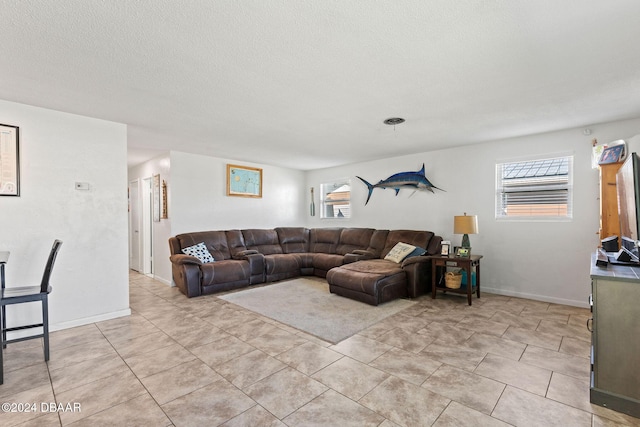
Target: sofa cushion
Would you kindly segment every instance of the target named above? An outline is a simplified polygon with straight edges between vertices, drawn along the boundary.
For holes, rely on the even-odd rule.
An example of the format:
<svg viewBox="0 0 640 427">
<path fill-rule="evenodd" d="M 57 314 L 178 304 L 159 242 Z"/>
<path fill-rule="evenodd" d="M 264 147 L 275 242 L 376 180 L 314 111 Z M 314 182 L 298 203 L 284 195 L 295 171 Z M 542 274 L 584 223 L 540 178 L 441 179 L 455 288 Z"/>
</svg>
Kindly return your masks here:
<svg viewBox="0 0 640 427">
<path fill-rule="evenodd" d="M 225 231 L 227 239 L 228 245 L 229 250 L 232 258 L 237 259 L 241 253 L 245 253 L 247 250 L 241 230 L 234 229 Z"/>
<path fill-rule="evenodd" d="M 366 250 L 369 246 L 374 229 L 366 228 L 346 228 L 341 231 L 340 236 L 339 244 L 336 249 L 336 252 L 341 255 L 345 255 L 356 250 Z"/>
<path fill-rule="evenodd" d="M 315 270 L 323 271 L 327 271 L 335 267 L 343 265 L 344 260 L 344 256 L 342 255 L 335 254 L 315 253 L 312 260 L 313 266 Z"/>
<path fill-rule="evenodd" d="M 323 228 L 319 229 L 310 229 L 310 252 L 316 253 L 335 254 L 340 240 L 341 228 Z"/>
<path fill-rule="evenodd" d="M 230 282 L 247 281 L 250 276 L 249 264 L 247 261 L 231 260 L 226 260 L 201 265 L 202 279 L 202 286 L 207 286 L 226 283 Z"/>
<path fill-rule="evenodd" d="M 213 258 L 217 261 L 219 261 L 231 258 L 225 231 L 206 231 L 202 232 L 196 232 L 180 234 L 175 237 L 179 242 L 181 249 L 203 242 Z"/>
<path fill-rule="evenodd" d="M 392 261 L 381 259 L 374 259 L 372 260 L 363 260 L 356 263 L 346 264 L 340 267 L 340 270 L 373 274 L 391 274 L 403 270 L 399 264 Z"/>
<path fill-rule="evenodd" d="M 386 242 L 389 231 L 387 230 L 374 230 L 368 248 L 366 249 L 367 253 L 371 253 L 374 258 L 382 258 L 381 254 L 385 246 L 385 242 Z"/>
<path fill-rule="evenodd" d="M 264 255 L 277 254 L 283 254 L 282 248 L 281 248 L 276 230 L 272 229 L 249 229 L 241 231 L 244 238 L 244 240 L 247 249 L 256 250 Z"/>
<path fill-rule="evenodd" d="M 281 246 L 284 253 L 302 253 L 309 252 L 309 229 L 302 227 L 280 227 L 275 229 Z"/>
<path fill-rule="evenodd" d="M 427 249 L 427 255 L 439 255 L 441 252 L 442 244 L 441 246 L 442 241 L 442 237 L 434 235 L 431 239 L 430 238 L 429 244 L 426 249 Z"/>
<path fill-rule="evenodd" d="M 401 230 L 393 230 L 388 232 L 384 248 L 381 254 L 381 258 L 384 258 L 398 242 L 403 242 L 418 247 L 427 249 L 430 241 L 434 234 L 433 232 L 425 231 Z"/>
<path fill-rule="evenodd" d="M 279 277 L 274 280 L 280 280 L 285 277 L 295 277 L 300 275 L 301 265 L 301 261 L 299 256 L 295 254 L 272 254 L 264 256 L 266 275 L 271 278 L 272 276 Z"/>
<path fill-rule="evenodd" d="M 214 258 L 212 257 L 205 244 L 202 242 L 195 245 L 187 247 L 182 249 L 182 252 L 187 255 L 193 256 L 199 259 L 203 263 L 207 263 L 214 262 Z"/>
</svg>

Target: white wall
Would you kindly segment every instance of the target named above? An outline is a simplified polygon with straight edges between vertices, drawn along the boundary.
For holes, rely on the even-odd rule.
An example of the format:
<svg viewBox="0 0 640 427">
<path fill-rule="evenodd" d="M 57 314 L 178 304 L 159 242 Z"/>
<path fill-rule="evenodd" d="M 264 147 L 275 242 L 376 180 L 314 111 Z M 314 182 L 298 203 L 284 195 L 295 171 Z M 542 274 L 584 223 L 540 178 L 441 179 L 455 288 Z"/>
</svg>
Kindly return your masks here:
<svg viewBox="0 0 640 427">
<path fill-rule="evenodd" d="M 168 219 L 162 219 L 158 222 L 152 221 L 151 225 L 152 231 L 153 274 L 154 278 L 167 284 L 171 284 L 171 266 L 168 260 L 170 253 L 169 254 L 168 240 L 172 233 L 171 220 L 172 216 L 171 205 L 171 171 L 169 154 L 167 153 L 136 166 L 129 169 L 128 176 L 128 182 L 139 178 L 140 184 L 145 178 L 150 178 L 156 174 L 160 174 L 161 182 L 165 181 L 167 185 L 167 191 L 168 207 L 167 211 Z"/>
<path fill-rule="evenodd" d="M 303 188 L 305 175 L 302 171 L 240 161 L 171 151 L 171 213 L 173 234 L 202 230 L 217 230 L 251 228 L 270 228 L 278 226 L 303 226 L 305 219 L 304 214 L 307 210 Z M 263 183 L 262 198 L 231 197 L 226 195 L 226 167 L 228 163 L 263 168 Z"/>
<path fill-rule="evenodd" d="M 50 322 L 53 330 L 130 314 L 128 294 L 128 276 L 126 172 L 126 150 L 127 142 L 125 125 L 0 100 L 0 123 L 20 126 L 21 197 L 0 197 L 0 249 L 9 250 L 11 254 L 7 269 L 7 286 L 39 284 L 47 257 L 54 239 L 60 238 L 63 242 L 51 280 L 53 292 L 50 296 Z M 30 321 L 38 311 L 38 306 L 8 308 L 8 322 Z M 75 190 L 74 182 L 89 182 L 90 189 L 86 191 Z"/>
<path fill-rule="evenodd" d="M 319 215 L 308 217 L 307 225 L 311 227 L 341 226 L 422 229 L 433 231 L 457 246 L 462 236 L 452 234 L 454 216 L 466 213 L 478 215 L 480 234 L 470 236 L 472 252 L 484 255 L 482 262 L 482 287 L 485 291 L 585 307 L 590 290 L 590 256 L 599 243 L 598 171 L 591 169 L 591 142 L 594 137 L 601 142 L 625 139 L 638 134 L 640 130 L 640 118 L 590 126 L 593 134 L 585 136 L 582 128 L 485 143 L 475 145 L 307 172 L 307 187 L 315 187 L 317 206 L 320 183 L 347 176 L 352 178 L 352 218 L 347 220 L 320 219 Z M 494 219 L 495 195 L 495 165 L 497 161 L 509 160 L 550 153 L 570 153 L 574 155 L 574 219 L 566 222 L 499 222 Z M 426 165 L 426 174 L 433 184 L 445 190 L 434 194 L 421 191 L 410 196 L 411 190 L 402 189 L 396 198 L 394 190 L 375 189 L 369 203 L 365 206 L 367 187 L 354 176 L 359 175 L 373 184 L 398 172 L 420 169 L 423 161 Z M 306 196 L 307 206 L 311 197 Z"/>
<path fill-rule="evenodd" d="M 129 169 L 129 180 L 148 177 L 159 172 L 162 179 L 166 179 L 168 188 L 168 213 L 169 219 L 154 223 L 154 277 L 166 283 L 171 283 L 172 279 L 169 258 L 168 238 L 181 233 L 195 231 L 252 228 L 271 228 L 279 226 L 304 226 L 307 209 L 304 193 L 304 179 L 305 175 L 303 171 L 200 155 L 172 151 L 172 152 Z M 263 168 L 263 198 L 232 197 L 226 196 L 226 167 L 228 163 Z"/>
</svg>

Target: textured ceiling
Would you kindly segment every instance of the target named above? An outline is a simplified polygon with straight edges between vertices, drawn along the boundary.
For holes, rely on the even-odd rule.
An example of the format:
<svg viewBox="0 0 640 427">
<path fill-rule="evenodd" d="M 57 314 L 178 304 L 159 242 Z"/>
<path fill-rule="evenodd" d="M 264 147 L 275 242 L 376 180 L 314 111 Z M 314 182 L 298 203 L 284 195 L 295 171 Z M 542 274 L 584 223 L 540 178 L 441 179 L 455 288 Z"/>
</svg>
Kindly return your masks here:
<svg viewBox="0 0 640 427">
<path fill-rule="evenodd" d="M 1 22 L 0 99 L 109 120 L 127 124 L 130 165 L 170 149 L 307 170 L 591 124 L 640 116 L 640 1 L 634 0 L 405 0 L 383 1 L 359 0 L 139 0 L 135 1 L 113 0 L 0 0 Z M 407 122 L 394 128 L 383 124 L 384 118 L 402 116 Z"/>
</svg>

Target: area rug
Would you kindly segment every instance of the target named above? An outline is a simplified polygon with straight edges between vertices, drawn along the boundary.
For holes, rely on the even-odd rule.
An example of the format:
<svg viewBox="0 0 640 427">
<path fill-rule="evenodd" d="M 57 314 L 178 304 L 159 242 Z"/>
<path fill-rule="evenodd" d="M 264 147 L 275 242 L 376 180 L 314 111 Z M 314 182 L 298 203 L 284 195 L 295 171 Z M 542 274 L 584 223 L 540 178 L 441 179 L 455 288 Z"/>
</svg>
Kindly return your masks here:
<svg viewBox="0 0 640 427">
<path fill-rule="evenodd" d="M 412 301 L 400 299 L 374 306 L 330 293 L 328 284 L 325 280 L 317 278 L 298 278 L 277 283 L 227 294 L 220 296 L 224 300 L 283 323 L 335 344 L 380 321 L 414 304 Z"/>
</svg>

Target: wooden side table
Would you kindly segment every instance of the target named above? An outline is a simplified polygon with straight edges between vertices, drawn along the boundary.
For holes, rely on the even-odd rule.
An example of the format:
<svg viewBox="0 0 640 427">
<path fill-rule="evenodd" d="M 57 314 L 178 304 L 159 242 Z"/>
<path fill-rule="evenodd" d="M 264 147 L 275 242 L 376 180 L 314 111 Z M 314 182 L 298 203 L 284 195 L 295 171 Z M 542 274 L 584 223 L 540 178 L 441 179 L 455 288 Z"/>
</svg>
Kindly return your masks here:
<svg viewBox="0 0 640 427">
<path fill-rule="evenodd" d="M 472 298 L 473 288 L 472 273 L 475 268 L 476 274 L 476 290 L 477 298 L 480 298 L 480 260 L 483 255 L 472 255 L 469 257 L 443 256 L 436 256 L 432 257 L 432 299 L 436 298 L 437 291 L 467 294 L 468 304 L 472 306 Z M 437 275 L 437 267 L 457 267 L 465 270 L 467 279 L 466 290 L 448 288 L 444 286 L 438 286 Z"/>
</svg>

